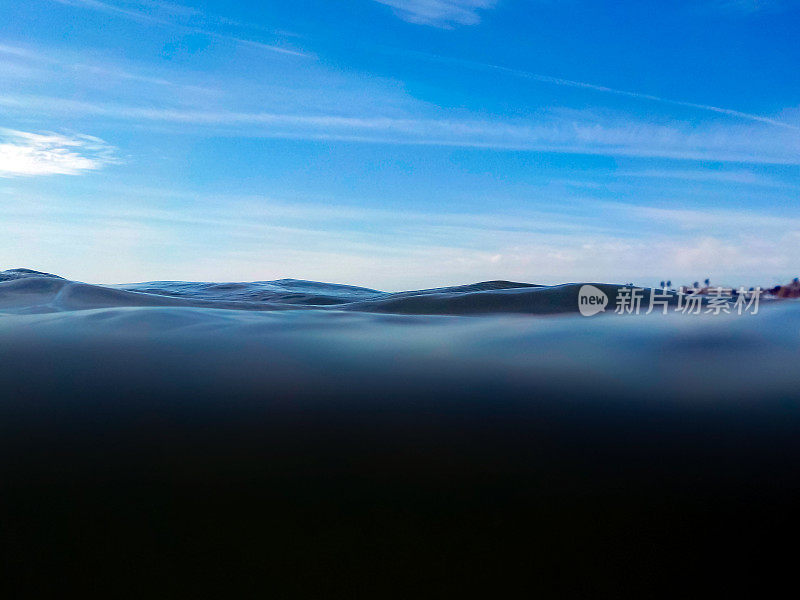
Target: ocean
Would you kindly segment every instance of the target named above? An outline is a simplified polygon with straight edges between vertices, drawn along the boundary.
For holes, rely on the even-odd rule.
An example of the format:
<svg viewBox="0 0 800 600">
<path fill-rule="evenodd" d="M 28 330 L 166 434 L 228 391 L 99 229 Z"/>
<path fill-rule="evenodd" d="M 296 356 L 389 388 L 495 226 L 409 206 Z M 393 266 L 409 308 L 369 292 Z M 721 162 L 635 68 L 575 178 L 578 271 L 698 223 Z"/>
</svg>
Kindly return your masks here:
<svg viewBox="0 0 800 600">
<path fill-rule="evenodd" d="M 288 590 L 308 595 L 383 596 L 387 591 L 451 593 L 458 587 L 496 586 L 519 578 L 533 591 L 550 587 L 591 596 L 634 584 L 654 590 L 665 572 L 717 574 L 720 593 L 735 589 L 754 564 L 789 559 L 769 552 L 794 536 L 800 487 L 800 301 L 763 301 L 757 314 L 600 314 L 587 318 L 578 313 L 580 283 L 552 286 L 497 282 L 397 293 L 298 280 L 241 283 L 161 282 L 107 286 L 88 285 L 28 270 L 0 272 L 0 350 L 3 528 L 11 571 L 21 578 L 33 563 L 125 582 L 127 592 L 184 597 L 182 573 L 210 592 Z M 622 286 L 593 284 L 611 297 Z"/>
</svg>

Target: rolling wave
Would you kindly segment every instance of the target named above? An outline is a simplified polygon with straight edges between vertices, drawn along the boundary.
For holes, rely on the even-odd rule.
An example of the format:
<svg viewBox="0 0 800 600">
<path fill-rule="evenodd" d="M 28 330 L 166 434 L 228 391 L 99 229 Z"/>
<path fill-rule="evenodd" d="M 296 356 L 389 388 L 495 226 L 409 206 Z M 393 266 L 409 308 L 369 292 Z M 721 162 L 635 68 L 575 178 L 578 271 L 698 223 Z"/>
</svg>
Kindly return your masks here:
<svg viewBox="0 0 800 600">
<path fill-rule="evenodd" d="M 397 314 L 448 315 L 507 313 L 532 314 L 577 313 L 579 283 L 545 286 L 509 281 L 490 281 L 458 286 L 390 293 L 362 287 L 291 279 L 268 281 L 221 283 L 203 282 L 162 281 L 104 286 L 71 281 L 55 275 L 24 269 L 15 269 L 0 272 L 0 311 L 15 313 L 41 313 L 127 307 L 187 307 L 261 311 L 315 309 Z M 620 286 L 609 284 L 594 284 L 610 296 L 614 295 Z"/>
</svg>

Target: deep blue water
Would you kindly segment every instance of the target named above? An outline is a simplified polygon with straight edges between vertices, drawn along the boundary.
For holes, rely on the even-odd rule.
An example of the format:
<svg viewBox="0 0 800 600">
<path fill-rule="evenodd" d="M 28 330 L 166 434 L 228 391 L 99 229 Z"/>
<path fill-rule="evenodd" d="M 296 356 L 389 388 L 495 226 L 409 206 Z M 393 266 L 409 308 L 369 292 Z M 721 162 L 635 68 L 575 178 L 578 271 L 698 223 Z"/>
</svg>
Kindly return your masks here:
<svg viewBox="0 0 800 600">
<path fill-rule="evenodd" d="M 503 282 L 391 294 L 363 288 L 293 280 L 247 283 L 156 282 L 95 287 L 33 272 L 0 272 L 0 421 L 5 538 L 17 544 L 9 560 L 21 570 L 27 560 L 63 562 L 124 578 L 134 587 L 185 569 L 197 577 L 231 572 L 237 586 L 263 591 L 264 578 L 289 587 L 375 596 L 400 572 L 410 593 L 450 589 L 430 573 L 451 573 L 452 582 L 496 583 L 498 576 L 562 582 L 563 590 L 587 594 L 617 589 L 619 572 L 653 590 L 663 569 L 710 572 L 712 559 L 725 558 L 724 589 L 735 589 L 747 565 L 766 558 L 766 549 L 794 536 L 800 487 L 800 302 L 764 302 L 757 315 L 598 315 L 587 319 L 577 313 L 578 284 L 549 287 Z M 599 285 L 610 294 L 619 286 Z"/>
</svg>

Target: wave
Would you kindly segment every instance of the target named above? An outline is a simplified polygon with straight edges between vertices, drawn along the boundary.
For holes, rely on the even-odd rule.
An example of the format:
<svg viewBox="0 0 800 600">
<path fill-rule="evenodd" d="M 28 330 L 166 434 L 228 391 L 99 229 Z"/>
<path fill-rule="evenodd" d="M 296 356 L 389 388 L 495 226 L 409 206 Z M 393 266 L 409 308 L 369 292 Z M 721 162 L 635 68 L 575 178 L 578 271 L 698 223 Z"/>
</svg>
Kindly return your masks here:
<svg viewBox="0 0 800 600">
<path fill-rule="evenodd" d="M 112 285 L 95 285 L 72 281 L 56 275 L 25 269 L 14 269 L 0 272 L 0 311 L 17 313 L 42 313 L 105 308 L 138 307 L 187 307 L 261 311 L 314 309 L 399 314 L 455 315 L 505 313 L 532 314 L 577 313 L 579 283 L 549 286 L 507 281 L 489 281 L 465 285 L 390 293 L 356 286 L 290 279 L 267 281 L 220 283 L 208 282 L 160 281 Z M 612 298 L 621 286 L 610 284 L 593 284 Z"/>
</svg>

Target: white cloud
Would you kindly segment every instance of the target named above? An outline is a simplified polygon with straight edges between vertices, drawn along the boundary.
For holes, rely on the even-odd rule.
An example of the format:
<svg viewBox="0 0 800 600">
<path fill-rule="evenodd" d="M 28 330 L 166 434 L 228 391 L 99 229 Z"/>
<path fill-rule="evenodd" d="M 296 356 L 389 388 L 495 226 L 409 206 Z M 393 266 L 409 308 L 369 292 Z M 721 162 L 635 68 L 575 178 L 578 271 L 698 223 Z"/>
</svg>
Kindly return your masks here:
<svg viewBox="0 0 800 600">
<path fill-rule="evenodd" d="M 686 284 L 709 277 L 716 283 L 727 285 L 773 285 L 797 276 L 796 248 L 800 240 L 800 220 L 795 212 L 758 213 L 726 209 L 684 210 L 583 201 L 582 207 L 596 209 L 592 214 L 570 216 L 560 211 L 521 213 L 478 212 L 465 214 L 410 212 L 351 205 L 280 203 L 267 199 L 192 195 L 192 213 L 182 204 L 165 203 L 163 196 L 138 188 L 125 200 L 120 190 L 108 190 L 101 195 L 109 201 L 98 204 L 92 197 L 44 199 L 39 194 L 24 196 L 24 202 L 0 204 L 0 226 L 8 230 L 0 238 L 0 254 L 7 263 L 44 270 L 87 281 L 108 282 L 161 279 L 219 280 L 251 280 L 289 277 L 350 283 L 379 289 L 396 290 L 503 279 L 553 284 L 574 281 L 599 281 L 653 285 L 664 279 Z"/>
<path fill-rule="evenodd" d="M 0 96 L 0 106 L 29 115 L 32 110 L 52 115 L 91 116 L 117 121 L 124 120 L 181 124 L 184 134 L 211 130 L 229 136 L 260 137 L 282 139 L 334 140 L 369 143 L 432 145 L 573 154 L 669 158 L 679 160 L 782 164 L 800 164 L 800 141 L 794 132 L 774 128 L 767 124 L 711 124 L 702 128 L 680 121 L 658 124 L 620 114 L 597 114 L 591 111 L 554 110 L 523 120 L 478 120 L 440 117 L 436 118 L 373 116 L 343 116 L 339 114 L 294 114 L 267 112 L 242 112 L 223 110 L 197 110 L 182 108 L 155 108 L 108 103 L 90 103 L 68 99 L 36 96 Z"/>
<path fill-rule="evenodd" d="M 0 177 L 53 175 L 54 174 L 77 174 L 87 171 L 96 170 L 109 163 L 114 162 L 114 149 L 102 140 L 93 136 L 79 135 L 72 137 L 51 133 L 34 133 L 4 129 L 0 129 Z"/>
<path fill-rule="evenodd" d="M 450 28 L 456 25 L 473 25 L 480 22 L 479 10 L 493 8 L 497 0 L 374 0 L 380 3 L 392 7 L 396 15 L 402 19 L 412 23 L 428 25 L 445 28 Z"/>
</svg>

